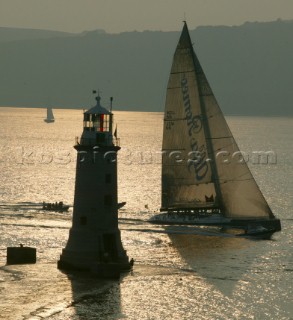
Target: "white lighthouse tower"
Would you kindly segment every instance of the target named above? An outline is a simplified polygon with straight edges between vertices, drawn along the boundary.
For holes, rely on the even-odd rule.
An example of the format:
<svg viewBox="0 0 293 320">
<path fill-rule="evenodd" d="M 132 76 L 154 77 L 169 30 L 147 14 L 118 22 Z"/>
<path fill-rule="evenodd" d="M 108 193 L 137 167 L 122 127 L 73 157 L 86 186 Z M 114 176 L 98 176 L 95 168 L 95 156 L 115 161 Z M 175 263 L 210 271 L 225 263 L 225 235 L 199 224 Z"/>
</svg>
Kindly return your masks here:
<svg viewBox="0 0 293 320">
<path fill-rule="evenodd" d="M 120 148 L 118 141 L 112 134 L 113 114 L 100 105 L 100 96 L 96 97 L 96 105 L 84 113 L 83 132 L 81 137 L 74 147 L 77 151 L 76 179 L 75 188 L 74 205 L 72 227 L 69 233 L 69 238 L 66 246 L 62 251 L 58 265 L 58 269 L 71 270 L 89 270 L 101 276 L 108 276 L 120 274 L 120 272 L 131 268 L 131 264 L 122 244 L 118 222 L 117 183 L 117 153 Z"/>
</svg>

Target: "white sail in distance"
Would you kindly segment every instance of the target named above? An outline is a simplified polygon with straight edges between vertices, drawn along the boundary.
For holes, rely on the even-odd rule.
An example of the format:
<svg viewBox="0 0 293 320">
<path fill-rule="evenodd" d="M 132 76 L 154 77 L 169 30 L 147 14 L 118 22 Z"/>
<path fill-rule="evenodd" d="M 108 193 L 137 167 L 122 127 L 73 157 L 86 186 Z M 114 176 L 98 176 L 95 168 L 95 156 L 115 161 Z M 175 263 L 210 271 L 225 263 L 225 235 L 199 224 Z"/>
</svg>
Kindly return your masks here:
<svg viewBox="0 0 293 320">
<path fill-rule="evenodd" d="M 54 117 L 52 108 L 48 107 L 47 110 L 47 119 L 50 120 L 54 120 Z"/>
<path fill-rule="evenodd" d="M 43 120 L 48 123 L 53 122 L 55 121 L 54 114 L 53 116 L 53 111 L 51 107 L 47 107 L 47 118 Z"/>
</svg>

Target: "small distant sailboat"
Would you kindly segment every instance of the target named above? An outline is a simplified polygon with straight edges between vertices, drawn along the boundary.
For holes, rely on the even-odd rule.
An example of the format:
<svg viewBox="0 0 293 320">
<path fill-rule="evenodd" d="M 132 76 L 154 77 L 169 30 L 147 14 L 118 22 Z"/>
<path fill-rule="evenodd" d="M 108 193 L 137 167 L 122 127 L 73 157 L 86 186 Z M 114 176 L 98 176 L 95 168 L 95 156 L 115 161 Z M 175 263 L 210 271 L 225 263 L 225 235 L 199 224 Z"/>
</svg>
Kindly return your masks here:
<svg viewBox="0 0 293 320">
<path fill-rule="evenodd" d="M 53 111 L 51 107 L 47 107 L 47 118 L 43 120 L 47 123 L 51 123 L 55 121 L 54 114 L 53 116 Z"/>
<path fill-rule="evenodd" d="M 263 230 L 259 228 L 252 233 L 259 236 L 264 232 L 272 233 L 281 230 L 280 220 L 275 217 L 260 190 L 245 161 L 237 161 L 242 154 L 227 124 L 193 48 L 186 22 L 185 23 L 175 52 L 167 90 L 164 119 L 162 154 L 162 195 L 161 212 L 150 219 L 152 223 L 171 224 L 228 225 L 235 227 L 246 228 L 250 224 L 262 226 Z M 223 160 L 230 155 L 228 162 Z M 239 156 L 233 158 L 235 154 Z"/>
</svg>

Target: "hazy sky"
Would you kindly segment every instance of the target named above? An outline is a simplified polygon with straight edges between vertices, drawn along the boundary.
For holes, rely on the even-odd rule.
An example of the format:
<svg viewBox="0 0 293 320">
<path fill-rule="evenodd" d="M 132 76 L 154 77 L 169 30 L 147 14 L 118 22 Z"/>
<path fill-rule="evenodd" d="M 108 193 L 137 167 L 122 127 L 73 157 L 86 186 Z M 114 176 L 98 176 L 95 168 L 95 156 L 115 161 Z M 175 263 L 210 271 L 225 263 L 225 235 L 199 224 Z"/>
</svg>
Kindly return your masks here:
<svg viewBox="0 0 293 320">
<path fill-rule="evenodd" d="M 0 0 L 0 27 L 14 27 L 57 30 L 71 32 L 81 32 L 87 30 L 102 29 L 110 33 L 117 33 L 125 31 L 161 30 L 168 31 L 181 30 L 181 22 L 185 17 L 191 30 L 199 25 L 239 25 L 247 21 L 270 21 L 278 19 L 293 19 L 293 0 Z"/>
</svg>

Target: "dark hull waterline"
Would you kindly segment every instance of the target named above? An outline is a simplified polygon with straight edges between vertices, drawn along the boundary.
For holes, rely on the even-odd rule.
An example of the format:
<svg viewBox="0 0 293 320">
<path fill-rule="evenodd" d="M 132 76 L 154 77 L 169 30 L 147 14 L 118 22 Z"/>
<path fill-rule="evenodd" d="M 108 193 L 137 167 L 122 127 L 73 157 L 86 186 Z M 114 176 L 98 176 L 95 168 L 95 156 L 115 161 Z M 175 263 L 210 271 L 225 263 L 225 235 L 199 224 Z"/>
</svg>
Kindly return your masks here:
<svg viewBox="0 0 293 320">
<path fill-rule="evenodd" d="M 153 224 L 170 225 L 190 225 L 213 226 L 227 226 L 233 228 L 246 229 L 252 226 L 265 228 L 272 233 L 279 231 L 281 231 L 281 225 L 280 220 L 275 218 L 271 219 L 253 218 L 243 218 L 235 219 L 227 218 L 221 215 L 212 215 L 208 216 L 204 215 L 180 214 L 169 213 L 161 213 L 154 216 L 148 221 Z M 247 236 L 247 234 L 242 234 Z M 253 236 L 253 234 L 250 235 Z"/>
</svg>

